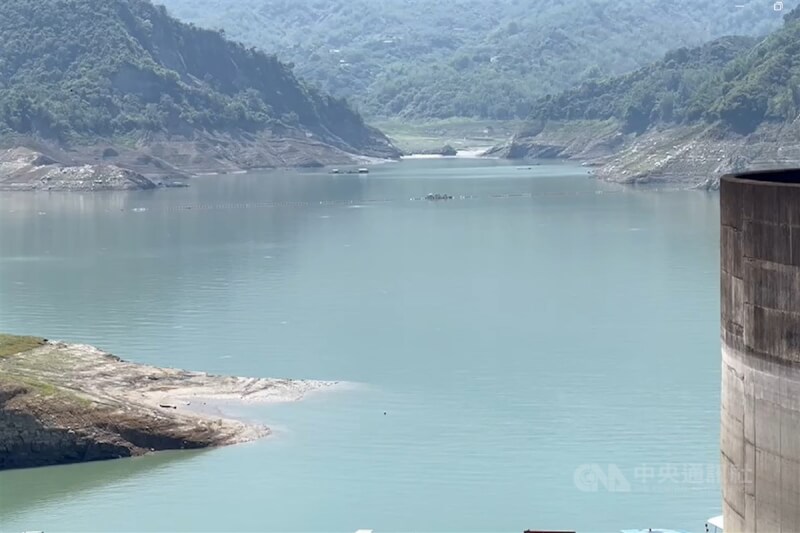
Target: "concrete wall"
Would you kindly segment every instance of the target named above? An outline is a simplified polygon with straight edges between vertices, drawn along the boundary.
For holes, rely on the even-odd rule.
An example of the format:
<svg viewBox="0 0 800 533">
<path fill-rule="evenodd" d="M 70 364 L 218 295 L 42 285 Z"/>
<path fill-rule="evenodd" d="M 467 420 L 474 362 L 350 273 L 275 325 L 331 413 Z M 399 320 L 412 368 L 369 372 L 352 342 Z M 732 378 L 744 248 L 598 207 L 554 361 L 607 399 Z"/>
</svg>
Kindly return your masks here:
<svg viewBox="0 0 800 533">
<path fill-rule="evenodd" d="M 721 182 L 721 282 L 722 392 L 721 436 L 723 511 L 726 532 L 800 532 L 800 171 L 724 177 Z"/>
</svg>

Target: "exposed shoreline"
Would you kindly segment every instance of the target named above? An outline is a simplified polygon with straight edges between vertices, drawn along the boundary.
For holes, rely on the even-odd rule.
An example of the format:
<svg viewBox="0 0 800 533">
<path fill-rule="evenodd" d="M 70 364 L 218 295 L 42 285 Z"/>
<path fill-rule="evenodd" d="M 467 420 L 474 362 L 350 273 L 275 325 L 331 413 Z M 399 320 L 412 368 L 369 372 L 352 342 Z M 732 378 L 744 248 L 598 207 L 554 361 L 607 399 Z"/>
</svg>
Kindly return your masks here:
<svg viewBox="0 0 800 533">
<path fill-rule="evenodd" d="M 98 140 L 93 144 L 67 147 L 30 138 L 0 139 L 0 191 L 72 191 L 81 192 L 154 189 L 186 186 L 194 176 L 238 173 L 266 169 L 297 168 L 317 168 L 330 165 L 363 165 L 397 158 L 402 154 L 377 132 L 357 146 L 349 145 L 338 139 L 310 137 L 294 132 L 283 137 L 264 132 L 247 139 L 226 135 L 199 135 L 195 138 L 149 138 L 132 147 L 112 139 Z"/>
<path fill-rule="evenodd" d="M 534 124 L 508 141 L 489 150 L 488 155 L 514 160 L 539 159 L 572 160 L 593 167 L 595 178 L 605 181 L 627 185 L 653 187 L 667 186 L 693 189 L 716 190 L 719 186 L 719 178 L 726 173 L 773 168 L 795 167 L 800 165 L 800 149 L 797 141 L 800 137 L 800 130 L 797 125 L 766 124 L 750 135 L 736 134 L 716 124 L 703 124 L 652 129 L 638 135 L 623 132 L 619 123 L 613 120 L 551 121 Z"/>
<path fill-rule="evenodd" d="M 262 424 L 250 423 L 230 417 L 223 407 L 254 403 L 277 403 L 298 401 L 311 393 L 331 388 L 339 383 L 322 381 L 233 377 L 144 365 L 128 362 L 91 346 L 33 339 L 20 344 L 24 351 L 0 350 L 0 469 L 19 468 L 81 462 L 139 455 L 158 450 L 203 448 L 247 442 L 269 435 L 271 430 Z M 17 337 L 2 336 L 0 345 L 16 342 Z"/>
</svg>

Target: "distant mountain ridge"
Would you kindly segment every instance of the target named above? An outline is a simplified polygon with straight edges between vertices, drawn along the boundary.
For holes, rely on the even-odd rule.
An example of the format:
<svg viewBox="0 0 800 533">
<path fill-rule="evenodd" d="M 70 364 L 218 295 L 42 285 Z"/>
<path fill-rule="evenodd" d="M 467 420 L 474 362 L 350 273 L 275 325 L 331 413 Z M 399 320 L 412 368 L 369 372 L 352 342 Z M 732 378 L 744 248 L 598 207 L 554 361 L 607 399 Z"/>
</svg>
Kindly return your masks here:
<svg viewBox="0 0 800 533">
<path fill-rule="evenodd" d="M 547 0 L 388 0 L 159 0 L 177 17 L 204 27 L 224 29 L 227 35 L 296 63 L 297 73 L 335 95 L 348 97 L 365 115 L 419 120 L 459 116 L 498 119 L 525 118 L 537 97 L 569 88 L 582 81 L 623 74 L 661 58 L 666 51 L 683 46 L 692 47 L 722 36 L 735 34 L 764 35 L 780 25 L 782 13 L 774 11 L 772 2 L 761 0 L 710 2 L 699 0 L 573 0 L 564 3 Z M 786 10 L 798 3 L 794 0 L 785 0 Z"/>
<path fill-rule="evenodd" d="M 354 156 L 393 157 L 399 153 L 379 131 L 366 125 L 361 117 L 343 101 L 304 84 L 278 58 L 227 40 L 219 33 L 190 26 L 169 17 L 165 9 L 144 0 L 5 0 L 0 3 L 0 140 L 9 147 L 27 141 L 51 146 L 55 155 L 59 146 L 69 146 L 83 153 L 69 155 L 78 162 L 99 158 L 120 158 L 122 165 L 158 174 L 166 169 L 187 171 L 350 162 Z"/>
</svg>

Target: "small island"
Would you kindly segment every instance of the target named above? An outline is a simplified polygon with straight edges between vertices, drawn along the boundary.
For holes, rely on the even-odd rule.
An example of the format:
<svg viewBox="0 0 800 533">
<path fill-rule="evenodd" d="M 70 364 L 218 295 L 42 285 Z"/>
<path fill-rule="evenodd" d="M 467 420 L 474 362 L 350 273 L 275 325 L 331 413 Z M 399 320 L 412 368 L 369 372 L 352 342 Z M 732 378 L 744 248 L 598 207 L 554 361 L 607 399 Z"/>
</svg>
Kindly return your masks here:
<svg viewBox="0 0 800 533">
<path fill-rule="evenodd" d="M 425 149 L 415 151 L 410 155 L 435 156 L 452 157 L 457 156 L 458 152 L 456 149 L 449 144 L 444 144 L 441 148 Z"/>
<path fill-rule="evenodd" d="M 158 450 L 193 449 L 228 445 L 258 439 L 271 433 L 268 427 L 227 418 L 220 410 L 220 406 L 233 402 L 283 402 L 300 400 L 308 393 L 332 386 L 333 382 L 215 376 L 204 373 L 135 364 L 91 346 L 46 340 L 42 338 L 0 335 L 0 470 L 82 462 L 135 456 Z"/>
</svg>

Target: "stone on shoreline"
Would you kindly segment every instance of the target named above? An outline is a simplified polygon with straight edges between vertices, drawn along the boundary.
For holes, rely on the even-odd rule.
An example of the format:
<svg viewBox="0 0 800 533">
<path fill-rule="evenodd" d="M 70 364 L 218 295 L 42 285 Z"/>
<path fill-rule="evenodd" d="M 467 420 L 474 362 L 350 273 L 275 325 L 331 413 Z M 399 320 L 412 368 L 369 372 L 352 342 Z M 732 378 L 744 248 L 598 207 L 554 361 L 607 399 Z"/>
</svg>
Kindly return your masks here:
<svg viewBox="0 0 800 533">
<path fill-rule="evenodd" d="M 80 164 L 64 163 L 38 151 L 22 147 L 0 151 L 0 190 L 90 191 L 107 190 L 138 190 L 153 189 L 157 187 L 156 183 L 139 173 L 111 164 Z"/>
</svg>

